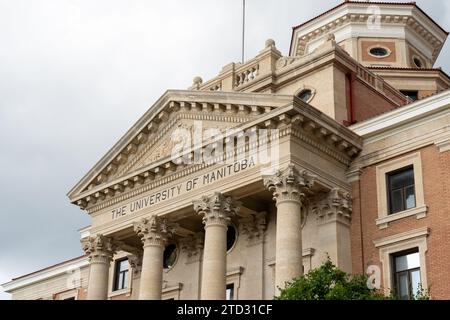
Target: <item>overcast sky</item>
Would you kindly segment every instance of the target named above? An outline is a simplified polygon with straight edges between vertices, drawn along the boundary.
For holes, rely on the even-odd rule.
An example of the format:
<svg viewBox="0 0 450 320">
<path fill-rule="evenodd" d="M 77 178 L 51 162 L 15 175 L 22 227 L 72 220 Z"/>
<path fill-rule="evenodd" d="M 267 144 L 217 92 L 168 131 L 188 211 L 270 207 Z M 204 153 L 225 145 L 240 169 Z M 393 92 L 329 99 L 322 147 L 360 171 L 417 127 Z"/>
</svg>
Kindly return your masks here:
<svg viewBox="0 0 450 320">
<path fill-rule="evenodd" d="M 82 254 L 77 230 L 90 224 L 89 218 L 83 211 L 70 204 L 66 194 L 152 104 L 168 89 L 185 89 L 191 85 L 193 77 L 199 75 L 205 80 L 213 77 L 229 62 L 240 60 L 242 0 L 29 0 L 0 0 L 0 272 L 0 284 L 8 281 L 12 278 Z M 338 0 L 301 1 L 297 0 L 247 0 L 247 57 L 252 57 L 263 49 L 266 38 L 273 38 L 284 55 L 288 54 L 292 27 L 342 2 Z M 418 0 L 418 4 L 446 29 L 450 29 L 450 4 L 448 0 Z M 450 71 L 450 49 L 448 43 L 436 65 Z M 10 296 L 0 293 L 0 299 Z"/>
</svg>

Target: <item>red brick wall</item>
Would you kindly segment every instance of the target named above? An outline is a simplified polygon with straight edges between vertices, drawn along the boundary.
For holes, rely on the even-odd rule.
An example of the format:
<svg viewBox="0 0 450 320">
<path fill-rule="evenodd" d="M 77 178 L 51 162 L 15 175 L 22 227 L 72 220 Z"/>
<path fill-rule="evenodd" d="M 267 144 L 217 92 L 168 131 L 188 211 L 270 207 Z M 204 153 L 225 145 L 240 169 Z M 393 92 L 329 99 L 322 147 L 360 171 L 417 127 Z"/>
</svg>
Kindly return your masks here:
<svg viewBox="0 0 450 320">
<path fill-rule="evenodd" d="M 395 109 L 397 107 L 393 103 L 388 100 L 378 92 L 357 79 L 354 79 L 352 82 L 353 100 L 353 107 L 354 121 L 359 122 L 368 119 Z"/>
<path fill-rule="evenodd" d="M 372 264 L 380 265 L 379 250 L 373 245 L 373 240 L 423 227 L 430 227 L 430 234 L 427 241 L 428 249 L 426 255 L 427 281 L 433 299 L 450 299 L 450 188 L 448 184 L 450 180 L 450 152 L 440 153 L 435 145 L 421 149 L 425 203 L 428 207 L 427 217 L 419 220 L 414 216 L 391 222 L 387 228 L 380 230 L 374 222 L 378 218 L 377 207 L 376 166 L 380 164 L 364 168 L 360 181 L 354 182 L 353 187 L 354 207 L 351 230 L 352 234 L 352 261 L 354 273 L 360 273 Z"/>
</svg>

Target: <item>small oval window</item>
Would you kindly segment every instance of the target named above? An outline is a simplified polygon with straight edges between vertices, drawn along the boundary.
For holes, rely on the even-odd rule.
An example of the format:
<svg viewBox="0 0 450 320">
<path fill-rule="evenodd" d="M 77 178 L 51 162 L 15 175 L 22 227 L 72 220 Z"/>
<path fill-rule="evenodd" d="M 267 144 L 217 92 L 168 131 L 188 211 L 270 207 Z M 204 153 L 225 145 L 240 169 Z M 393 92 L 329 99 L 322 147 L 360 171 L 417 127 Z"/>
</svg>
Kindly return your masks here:
<svg viewBox="0 0 450 320">
<path fill-rule="evenodd" d="M 389 53 L 387 49 L 385 48 L 379 47 L 375 47 L 371 49 L 370 50 L 370 54 L 377 57 L 384 57 L 389 55 Z"/>
<path fill-rule="evenodd" d="M 421 68 L 423 67 L 423 63 L 422 62 L 419 58 L 415 57 L 413 60 L 415 65 L 417 66 L 415 67 Z"/>
<path fill-rule="evenodd" d="M 231 225 L 230 225 L 227 230 L 227 251 L 229 251 L 232 249 L 236 242 L 237 237 L 237 233 L 235 227 Z"/>
<path fill-rule="evenodd" d="M 313 94 L 311 90 L 310 89 L 306 89 L 304 90 L 303 90 L 297 95 L 302 101 L 307 102 L 311 99 Z"/>
<path fill-rule="evenodd" d="M 177 252 L 177 246 L 174 244 L 170 244 L 165 248 L 163 256 L 163 265 L 164 269 L 169 269 L 173 267 L 176 261 L 178 253 Z"/>
</svg>

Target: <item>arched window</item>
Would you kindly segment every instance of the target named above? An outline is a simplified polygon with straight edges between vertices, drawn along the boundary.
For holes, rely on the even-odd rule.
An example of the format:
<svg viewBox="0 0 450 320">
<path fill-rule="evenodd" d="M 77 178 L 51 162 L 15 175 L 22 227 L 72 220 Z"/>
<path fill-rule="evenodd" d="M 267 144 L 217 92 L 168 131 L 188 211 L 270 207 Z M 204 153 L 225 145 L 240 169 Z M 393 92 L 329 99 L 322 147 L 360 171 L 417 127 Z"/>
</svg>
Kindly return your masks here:
<svg viewBox="0 0 450 320">
<path fill-rule="evenodd" d="M 176 244 L 172 243 L 173 244 L 170 244 L 165 248 L 163 256 L 163 265 L 164 269 L 169 269 L 173 267 L 177 259 L 178 253 L 177 247 Z"/>
<path fill-rule="evenodd" d="M 313 97 L 313 93 L 311 89 L 305 89 L 301 91 L 297 94 L 297 97 L 301 99 L 301 100 L 305 102 L 309 102 L 312 98 Z"/>
<path fill-rule="evenodd" d="M 234 246 L 237 240 L 237 232 L 236 228 L 232 225 L 229 225 L 227 231 L 227 251 L 230 251 Z"/>
<path fill-rule="evenodd" d="M 421 68 L 423 67 L 423 63 L 421 59 L 417 57 L 414 57 L 413 60 L 414 63 L 417 68 Z"/>
</svg>

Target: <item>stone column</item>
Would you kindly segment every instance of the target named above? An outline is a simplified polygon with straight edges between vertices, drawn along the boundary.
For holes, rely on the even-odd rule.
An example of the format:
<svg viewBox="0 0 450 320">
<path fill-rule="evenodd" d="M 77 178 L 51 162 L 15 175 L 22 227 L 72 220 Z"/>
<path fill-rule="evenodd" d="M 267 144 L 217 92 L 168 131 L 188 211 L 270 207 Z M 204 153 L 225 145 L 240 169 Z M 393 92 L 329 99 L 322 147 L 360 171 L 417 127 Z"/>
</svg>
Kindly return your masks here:
<svg viewBox="0 0 450 320">
<path fill-rule="evenodd" d="M 225 196 L 220 193 L 216 193 L 210 197 L 204 197 L 198 201 L 194 201 L 194 208 L 197 213 L 203 217 L 203 222 L 205 226 L 205 237 L 201 291 L 201 300 L 225 300 L 226 296 L 226 261 L 227 229 L 231 219 L 238 211 L 239 204 L 230 197 Z"/>
<path fill-rule="evenodd" d="M 292 282 L 293 279 L 302 275 L 302 249 L 301 214 L 302 202 L 306 191 L 312 187 L 313 179 L 305 170 L 299 172 L 293 165 L 289 165 L 286 169 L 264 179 L 264 184 L 273 194 L 277 209 L 276 232 L 276 256 L 275 279 L 275 291 L 277 296 L 280 289 L 285 288 L 286 282 Z"/>
<path fill-rule="evenodd" d="M 143 242 L 143 252 L 141 276 L 139 290 L 139 300 L 160 300 L 162 295 L 163 267 L 163 254 L 167 240 L 171 237 L 173 230 L 168 224 L 167 221 L 156 216 L 153 216 L 149 219 L 143 219 L 139 222 L 134 224 L 134 229 Z"/>
<path fill-rule="evenodd" d="M 342 270 L 348 273 L 352 273 L 351 254 L 351 236 L 350 229 L 352 209 L 352 203 L 350 194 L 346 191 L 336 188 L 334 188 L 321 199 L 317 199 L 311 211 L 316 217 L 320 239 L 319 246 L 322 253 L 329 255 L 334 264 Z"/>
<path fill-rule="evenodd" d="M 82 239 L 82 245 L 83 249 L 89 256 L 90 266 L 87 297 L 87 300 L 106 300 L 108 295 L 108 289 L 109 269 L 115 249 L 111 238 L 108 238 L 101 235 L 96 235 L 98 236 Z"/>
</svg>

